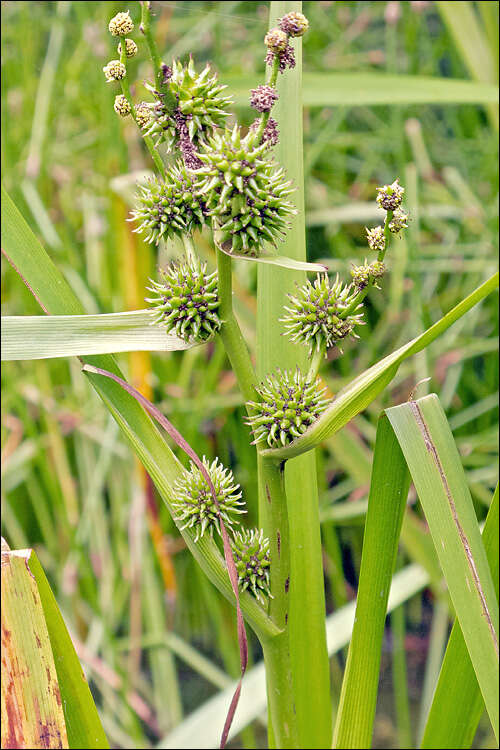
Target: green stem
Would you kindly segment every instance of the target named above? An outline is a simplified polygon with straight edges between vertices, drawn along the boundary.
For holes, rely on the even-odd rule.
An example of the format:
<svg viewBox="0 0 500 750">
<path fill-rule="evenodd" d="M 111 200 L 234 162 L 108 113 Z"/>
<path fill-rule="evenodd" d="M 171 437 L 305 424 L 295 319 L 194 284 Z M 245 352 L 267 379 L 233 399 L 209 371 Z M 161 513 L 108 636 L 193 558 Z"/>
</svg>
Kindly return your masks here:
<svg viewBox="0 0 500 750">
<path fill-rule="evenodd" d="M 192 236 L 186 234 L 182 234 L 182 240 L 187 259 L 191 264 L 196 263 L 197 257 L 194 247 Z"/>
<path fill-rule="evenodd" d="M 326 344 L 324 341 L 321 346 L 317 347 L 313 354 L 307 376 L 307 380 L 311 382 L 315 380 L 318 374 L 321 364 L 324 360 L 326 349 Z"/>
<path fill-rule="evenodd" d="M 159 55 L 154 37 L 151 28 L 151 2 L 147 1 L 141 1 L 141 18 L 140 29 L 146 40 L 153 65 L 154 71 L 154 78 L 157 89 L 162 95 L 162 101 L 168 112 L 173 112 L 177 105 L 176 99 L 168 85 L 164 83 L 164 72 L 162 68 L 163 63 Z"/>
<path fill-rule="evenodd" d="M 268 705 L 270 721 L 273 728 L 273 746 L 277 748 L 299 748 L 299 742 L 292 676 L 287 627 L 289 610 L 290 572 L 288 513 L 284 484 L 284 471 L 280 465 L 258 457 L 260 490 L 265 500 L 260 521 L 265 535 L 269 538 L 271 559 L 270 576 L 271 597 L 269 601 L 269 614 L 275 624 L 284 630 L 282 635 L 262 641 L 266 670 Z"/>
<path fill-rule="evenodd" d="M 232 277 L 231 258 L 217 247 L 218 293 L 220 304 L 219 312 L 222 322 L 220 335 L 232 367 L 236 375 L 240 389 L 246 401 L 254 401 L 259 399 L 255 388 L 256 384 L 256 377 L 247 347 L 233 311 L 232 300 Z"/>
<path fill-rule="evenodd" d="M 277 79 L 279 71 L 279 56 L 275 54 L 272 67 L 270 69 L 266 82 L 266 84 L 274 88 L 276 87 Z M 260 144 L 262 136 L 270 116 L 270 111 L 262 113 L 259 126 L 252 141 Z"/>
</svg>

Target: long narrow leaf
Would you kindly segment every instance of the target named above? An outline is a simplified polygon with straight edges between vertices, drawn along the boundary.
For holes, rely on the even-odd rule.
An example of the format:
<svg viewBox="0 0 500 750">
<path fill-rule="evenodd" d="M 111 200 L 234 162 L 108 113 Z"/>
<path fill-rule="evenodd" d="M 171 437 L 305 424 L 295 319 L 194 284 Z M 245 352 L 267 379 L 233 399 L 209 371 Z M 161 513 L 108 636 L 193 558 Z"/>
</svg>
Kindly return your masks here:
<svg viewBox="0 0 500 750">
<path fill-rule="evenodd" d="M 136 351 L 165 351 L 184 350 L 194 346 L 175 336 L 169 335 L 161 325 L 155 325 L 153 314 L 148 310 L 96 315 L 20 316 L 2 316 L 1 361 L 16 360 L 26 360 L 89 355 Z"/>
<path fill-rule="evenodd" d="M 498 654 L 498 605 L 491 573 L 479 530 L 474 508 L 457 449 L 445 415 L 437 396 L 433 394 L 416 401 L 412 401 L 386 411 L 405 457 L 424 511 L 450 594 L 493 728 L 498 738 L 499 699 L 498 690 L 499 669 Z"/>
</svg>

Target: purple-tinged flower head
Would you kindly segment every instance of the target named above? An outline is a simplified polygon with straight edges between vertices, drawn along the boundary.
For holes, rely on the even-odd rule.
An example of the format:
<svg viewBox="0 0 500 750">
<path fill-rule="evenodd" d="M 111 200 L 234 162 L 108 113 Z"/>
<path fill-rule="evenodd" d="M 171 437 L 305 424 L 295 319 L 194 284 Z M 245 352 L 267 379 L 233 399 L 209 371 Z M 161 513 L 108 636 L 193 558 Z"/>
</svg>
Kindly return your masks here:
<svg viewBox="0 0 500 750">
<path fill-rule="evenodd" d="M 377 281 L 382 278 L 386 271 L 386 265 L 380 261 L 375 261 L 370 264 L 369 265 L 365 259 L 365 265 L 353 266 L 351 274 L 355 288 L 360 292 L 370 284 L 372 284 L 378 289 Z"/>
<path fill-rule="evenodd" d="M 400 207 L 405 190 L 399 183 L 399 178 L 397 178 L 392 184 L 383 186 L 377 188 L 378 194 L 376 199 L 379 206 L 387 211 L 394 211 Z"/>
<path fill-rule="evenodd" d="M 278 125 L 275 119 L 270 116 L 262 132 L 261 143 L 265 143 L 270 148 L 275 146 L 279 141 L 279 134 Z M 250 131 L 254 132 L 257 131 L 261 123 L 260 118 L 256 118 L 250 127 Z"/>
<path fill-rule="evenodd" d="M 408 228 L 408 214 L 400 208 L 399 208 L 394 211 L 392 219 L 389 224 L 389 229 L 391 233 L 397 234 L 403 229 Z"/>
<path fill-rule="evenodd" d="M 378 226 L 371 229 L 365 228 L 366 230 L 368 244 L 370 249 L 379 252 L 384 252 L 386 244 L 384 230 L 382 226 Z"/>
<path fill-rule="evenodd" d="M 266 35 L 264 39 L 265 44 L 271 52 L 277 54 L 284 51 L 288 43 L 288 36 L 285 32 L 280 29 L 276 27 L 270 30 Z"/>
<path fill-rule="evenodd" d="M 290 12 L 280 19 L 278 21 L 279 28 L 289 36 L 294 37 L 301 37 L 306 33 L 309 27 L 308 19 L 300 12 Z"/>
<path fill-rule="evenodd" d="M 284 50 L 276 55 L 269 49 L 265 59 L 266 64 L 271 67 L 274 63 L 275 57 L 278 57 L 279 61 L 279 72 L 282 73 L 288 68 L 293 69 L 296 64 L 294 51 L 291 45 L 288 43 Z"/>
<path fill-rule="evenodd" d="M 267 85 L 261 85 L 254 89 L 251 90 L 250 105 L 252 108 L 262 113 L 269 112 L 272 108 L 279 97 L 278 93 L 274 87 Z"/>
</svg>

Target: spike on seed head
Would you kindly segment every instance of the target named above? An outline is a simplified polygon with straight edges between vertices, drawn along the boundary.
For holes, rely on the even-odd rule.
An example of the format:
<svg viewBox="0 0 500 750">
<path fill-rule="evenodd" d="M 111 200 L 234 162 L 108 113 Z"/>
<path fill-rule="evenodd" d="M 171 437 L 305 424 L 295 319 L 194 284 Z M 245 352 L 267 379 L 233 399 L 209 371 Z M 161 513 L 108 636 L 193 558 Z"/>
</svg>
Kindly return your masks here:
<svg viewBox="0 0 500 750">
<path fill-rule="evenodd" d="M 109 22 L 108 26 L 110 33 L 114 36 L 124 36 L 133 31 L 134 27 L 129 11 L 121 12 L 115 15 Z"/>
<path fill-rule="evenodd" d="M 242 529 L 235 532 L 231 544 L 238 576 L 238 585 L 242 591 L 249 589 L 261 604 L 265 604 L 265 596 L 270 597 L 270 577 L 269 573 L 270 561 L 269 541 L 264 535 L 262 530 L 254 529 L 250 530 Z"/>
<path fill-rule="evenodd" d="M 221 534 L 219 518 L 219 511 L 225 526 L 230 529 L 235 522 L 234 514 L 241 514 L 247 512 L 241 508 L 244 504 L 241 500 L 242 495 L 238 484 L 236 484 L 232 473 L 229 469 L 225 469 L 217 458 L 210 464 L 204 455 L 202 461 L 213 483 L 219 508 L 215 504 L 209 487 L 199 468 L 191 461 L 190 472 L 186 470 L 173 486 L 175 498 L 172 504 L 177 521 L 183 523 L 180 529 L 191 528 L 196 530 L 195 543 L 199 540 L 207 530 L 213 537 L 214 528 L 217 533 Z"/>
</svg>

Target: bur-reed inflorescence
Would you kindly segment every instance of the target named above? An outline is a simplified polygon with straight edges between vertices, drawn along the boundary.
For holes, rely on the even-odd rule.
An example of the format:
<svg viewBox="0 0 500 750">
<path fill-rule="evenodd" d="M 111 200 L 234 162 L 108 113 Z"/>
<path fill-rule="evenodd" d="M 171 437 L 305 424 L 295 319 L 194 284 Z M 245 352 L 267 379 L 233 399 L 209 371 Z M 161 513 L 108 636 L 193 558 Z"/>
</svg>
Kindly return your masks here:
<svg viewBox="0 0 500 750">
<path fill-rule="evenodd" d="M 254 443 L 265 441 L 271 447 L 286 446 L 304 433 L 326 408 L 329 402 L 324 396 L 325 392 L 318 379 L 311 381 L 297 369 L 294 373 L 278 370 L 276 374 L 270 375 L 256 389 L 260 397 L 259 402 L 249 402 L 248 405 L 253 412 L 247 421 L 254 434 Z"/>
<path fill-rule="evenodd" d="M 209 486 L 199 468 L 191 461 L 190 470 L 186 470 L 173 486 L 174 499 L 172 504 L 177 520 L 184 523 L 180 529 L 191 528 L 196 529 L 195 542 L 199 540 L 207 530 L 213 536 L 214 529 L 221 535 L 219 513 L 226 527 L 230 529 L 235 522 L 234 515 L 245 513 L 241 499 L 242 495 L 238 484 L 236 484 L 232 472 L 224 468 L 217 458 L 211 463 L 203 456 L 202 462 L 207 471 L 214 486 L 218 507 L 215 504 Z"/>
<path fill-rule="evenodd" d="M 138 50 L 137 44 L 131 39 L 127 38 L 125 40 L 125 48 L 126 58 L 131 58 L 137 54 Z M 120 42 L 117 49 L 118 52 L 121 56 L 122 47 Z"/>
<path fill-rule="evenodd" d="M 108 26 L 110 33 L 114 36 L 124 36 L 133 31 L 134 27 L 129 11 L 121 12 L 115 15 L 109 22 Z"/>
<path fill-rule="evenodd" d="M 269 540 L 265 537 L 262 530 L 255 529 L 249 530 L 244 529 L 235 531 L 234 537 L 231 541 L 231 546 L 235 560 L 239 586 L 242 591 L 249 589 L 261 603 L 265 605 L 265 596 L 270 597 L 270 559 Z"/>
<path fill-rule="evenodd" d="M 210 338 L 220 329 L 221 321 L 218 315 L 219 303 L 217 285 L 217 272 L 208 274 L 205 265 L 196 258 L 177 261 L 161 272 L 162 281 L 149 280 L 152 286 L 147 288 L 157 296 L 146 299 L 153 307 L 157 314 L 155 322 L 164 325 L 168 333 L 173 333 L 186 342 L 203 342 Z"/>
<path fill-rule="evenodd" d="M 126 72 L 125 65 L 118 60 L 111 60 L 102 68 L 106 78 L 106 82 L 111 82 L 125 78 Z"/>
<path fill-rule="evenodd" d="M 387 211 L 394 211 L 400 207 L 405 190 L 399 183 L 399 178 L 398 178 L 391 184 L 376 188 L 378 192 L 376 200 L 379 206 Z"/>
<path fill-rule="evenodd" d="M 364 290 L 369 284 L 373 284 L 378 289 L 377 281 L 382 278 L 386 271 L 386 267 L 383 262 L 376 260 L 369 264 L 368 264 L 365 258 L 365 265 L 353 266 L 351 274 L 355 288 L 360 291 Z"/>
<path fill-rule="evenodd" d="M 131 113 L 131 106 L 129 102 L 125 96 L 120 94 L 115 97 L 114 106 L 114 111 L 122 117 L 125 117 Z"/>
</svg>

